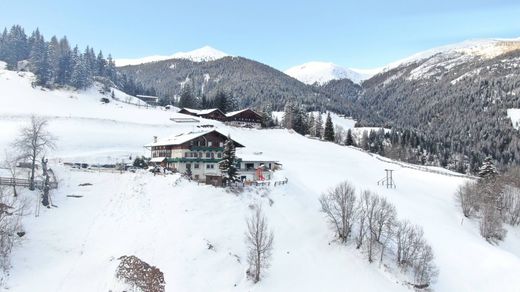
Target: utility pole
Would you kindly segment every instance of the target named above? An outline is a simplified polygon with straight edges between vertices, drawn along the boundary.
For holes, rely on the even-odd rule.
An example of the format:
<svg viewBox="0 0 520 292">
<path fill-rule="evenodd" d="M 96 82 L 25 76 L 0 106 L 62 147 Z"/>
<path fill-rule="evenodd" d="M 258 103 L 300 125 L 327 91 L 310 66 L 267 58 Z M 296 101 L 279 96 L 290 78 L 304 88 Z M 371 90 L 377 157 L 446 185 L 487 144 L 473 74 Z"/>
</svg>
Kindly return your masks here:
<svg viewBox="0 0 520 292">
<path fill-rule="evenodd" d="M 386 175 L 386 180 L 385 178 L 386 183 L 386 187 L 389 188 L 394 188 L 396 187 L 393 180 L 393 170 L 391 169 L 385 169 Z"/>
</svg>

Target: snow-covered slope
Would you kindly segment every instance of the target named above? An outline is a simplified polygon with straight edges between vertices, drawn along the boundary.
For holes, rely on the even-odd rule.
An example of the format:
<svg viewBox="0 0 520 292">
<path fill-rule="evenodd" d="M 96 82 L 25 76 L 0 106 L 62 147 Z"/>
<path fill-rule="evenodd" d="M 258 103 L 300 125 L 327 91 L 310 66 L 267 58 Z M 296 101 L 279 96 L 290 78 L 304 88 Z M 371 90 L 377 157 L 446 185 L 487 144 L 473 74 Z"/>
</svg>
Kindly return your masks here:
<svg viewBox="0 0 520 292">
<path fill-rule="evenodd" d="M 378 69 L 370 70 L 372 69 L 355 69 L 343 67 L 337 65 L 329 62 L 310 62 L 287 69 L 284 73 L 306 84 L 312 84 L 316 83 L 320 84 L 324 84 L 332 80 L 343 79 L 347 78 L 356 83 L 359 83 L 369 78 L 378 72 Z"/>
<path fill-rule="evenodd" d="M 494 39 L 472 40 L 430 49 L 391 63 L 384 67 L 383 71 L 387 71 L 395 68 L 428 59 L 428 60 L 418 67 L 413 70 L 410 75 L 410 79 L 416 79 L 432 75 L 443 69 L 448 70 L 453 67 L 477 58 L 485 60 L 493 58 L 511 51 L 520 49 L 520 37 L 513 39 Z"/>
<path fill-rule="evenodd" d="M 505 242 L 498 246 L 491 245 L 480 237 L 477 223 L 464 219 L 453 199 L 453 193 L 464 179 L 417 170 L 381 160 L 360 150 L 306 138 L 287 130 L 261 130 L 232 128 L 215 121 L 201 120 L 201 124 L 212 124 L 246 146 L 242 151 L 261 152 L 280 161 L 284 168 L 275 175 L 289 180 L 288 185 L 262 190 L 255 190 L 236 195 L 216 188 L 178 180 L 177 176 L 154 176 L 148 172 L 128 173 L 103 173 L 71 170 L 61 165 L 59 161 L 91 161 L 104 160 L 118 162 L 130 155 L 147 153 L 141 146 L 151 141 L 153 135 L 163 137 L 196 129 L 197 124 L 176 124 L 169 118 L 184 116 L 174 112 L 140 107 L 115 101 L 105 105 L 99 102 L 100 94 L 95 90 L 77 92 L 41 90 L 30 86 L 31 75 L 0 70 L 0 157 L 32 113 L 44 115 L 49 119 L 49 129 L 58 139 L 58 149 L 49 155 L 60 180 L 60 189 L 51 195 L 58 208 L 42 209 L 39 217 L 30 214 L 23 219 L 27 233 L 13 251 L 12 268 L 7 284 L 8 291 L 26 292 L 41 291 L 108 291 L 116 287 L 114 276 L 118 256 L 133 254 L 164 271 L 167 291 L 410 291 L 392 271 L 375 263 L 369 264 L 355 247 L 337 245 L 319 208 L 318 196 L 330 187 L 344 180 L 349 180 L 360 190 L 373 190 L 394 203 L 400 219 L 408 219 L 424 228 L 426 238 L 432 246 L 440 272 L 434 291 L 518 291 L 520 263 L 520 233 L 514 230 L 510 231 Z M 274 251 L 270 268 L 262 281 L 255 285 L 246 279 L 246 252 L 244 242 L 245 218 L 252 211 L 249 206 L 256 202 L 262 203 L 275 237 Z M 394 169 L 397 189 L 384 189 L 376 185 L 387 167 Z M 32 211 L 36 194 L 25 191 Z M 88 183 L 93 186 L 79 187 L 79 183 Z"/>
<path fill-rule="evenodd" d="M 520 130 L 520 109 L 516 108 L 511 108 L 513 109 L 508 109 L 507 112 L 508 117 L 510 118 L 514 128 Z"/>
<path fill-rule="evenodd" d="M 223 52 L 208 46 L 203 47 L 192 51 L 186 52 L 178 52 L 174 54 L 168 56 L 164 56 L 158 55 L 150 56 L 134 59 L 116 59 L 115 62 L 118 67 L 129 65 L 137 65 L 145 63 L 155 62 L 164 60 L 175 59 L 186 59 L 194 62 L 211 61 L 219 59 L 230 55 Z"/>
</svg>

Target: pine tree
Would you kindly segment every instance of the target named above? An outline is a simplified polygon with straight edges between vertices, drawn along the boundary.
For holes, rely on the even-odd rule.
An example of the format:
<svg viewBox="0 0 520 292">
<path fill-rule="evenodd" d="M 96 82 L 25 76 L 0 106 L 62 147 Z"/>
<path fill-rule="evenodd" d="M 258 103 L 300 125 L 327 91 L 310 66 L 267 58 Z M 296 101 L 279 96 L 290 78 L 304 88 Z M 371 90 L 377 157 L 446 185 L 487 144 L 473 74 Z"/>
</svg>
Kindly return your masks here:
<svg viewBox="0 0 520 292">
<path fill-rule="evenodd" d="M 225 113 L 229 111 L 229 107 L 228 98 L 227 94 L 224 91 L 220 90 L 216 93 L 216 94 L 214 98 L 214 106 L 219 109 L 223 112 Z"/>
<path fill-rule="evenodd" d="M 323 121 L 321 112 L 318 112 L 318 114 L 316 118 L 315 126 L 316 136 L 317 138 L 322 139 L 323 137 Z"/>
<path fill-rule="evenodd" d="M 196 106 L 196 102 L 192 92 L 191 87 L 187 84 L 183 87 L 179 101 L 179 107 L 184 108 L 195 108 Z"/>
<path fill-rule="evenodd" d="M 58 70 L 56 73 L 56 82 L 61 85 L 69 84 L 70 80 L 74 66 L 73 59 L 73 53 L 71 50 L 70 46 L 66 37 L 63 37 L 59 42 Z M 75 49 L 77 55 L 77 46 Z"/>
<path fill-rule="evenodd" d="M 237 161 L 235 150 L 235 146 L 233 140 L 232 141 L 229 135 L 224 145 L 223 155 L 222 159 L 219 164 L 219 168 L 226 181 L 233 182 L 238 181 L 238 173 L 236 165 Z"/>
<path fill-rule="evenodd" d="M 313 113 L 311 112 L 310 111 L 308 119 L 308 123 L 309 135 L 312 137 L 316 137 L 316 121 Z"/>
<path fill-rule="evenodd" d="M 6 53 L 5 55 L 6 50 L 7 34 L 8 36 L 7 28 L 4 28 L 2 35 L 0 35 L 0 60 L 6 60 Z"/>
<path fill-rule="evenodd" d="M 96 63 L 96 67 L 95 74 L 98 76 L 105 76 L 107 63 L 105 59 L 104 58 L 102 51 L 100 50 L 97 56 Z"/>
<path fill-rule="evenodd" d="M 105 73 L 107 78 L 108 78 L 114 82 L 116 82 L 117 77 L 117 73 L 115 63 L 113 59 L 111 54 L 109 54 L 107 60 L 106 72 Z"/>
<path fill-rule="evenodd" d="M 353 138 L 351 129 L 348 129 L 345 142 L 345 145 L 350 146 L 355 146 L 355 143 Z"/>
<path fill-rule="evenodd" d="M 91 83 L 91 82 L 88 69 L 87 61 L 84 56 L 80 56 L 77 61 L 74 67 L 71 78 L 71 82 L 70 80 L 71 85 L 78 89 L 84 89 L 88 87 Z"/>
<path fill-rule="evenodd" d="M 30 53 L 30 61 L 32 69 L 36 76 L 36 85 L 46 85 L 50 81 L 51 77 L 50 66 L 48 58 L 48 52 L 47 45 L 43 37 L 37 29 L 31 36 L 31 43 L 32 45 Z"/>
<path fill-rule="evenodd" d="M 493 162 L 492 158 L 488 156 L 489 157 L 486 157 L 482 165 L 479 169 L 478 173 L 479 177 L 480 177 L 487 180 L 487 179 L 491 179 L 495 178 L 498 174 L 498 172 Z"/>
<path fill-rule="evenodd" d="M 327 141 L 334 141 L 335 137 L 334 128 L 331 118 L 330 113 L 327 114 L 327 115 L 324 132 L 324 139 Z"/>
<path fill-rule="evenodd" d="M 18 61 L 25 60 L 29 57 L 29 47 L 27 37 L 22 27 L 18 25 L 13 25 L 7 35 L 4 48 L 5 52 L 4 61 L 6 61 L 8 69 L 12 70 L 17 68 Z"/>
</svg>

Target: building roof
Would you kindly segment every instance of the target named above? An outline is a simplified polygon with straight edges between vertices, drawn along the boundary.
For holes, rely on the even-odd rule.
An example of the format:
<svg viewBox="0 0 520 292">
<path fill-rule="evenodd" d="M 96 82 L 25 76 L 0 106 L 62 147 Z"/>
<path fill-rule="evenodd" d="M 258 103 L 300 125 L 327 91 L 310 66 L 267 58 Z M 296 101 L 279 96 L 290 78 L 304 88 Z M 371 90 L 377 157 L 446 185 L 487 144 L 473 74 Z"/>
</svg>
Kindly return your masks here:
<svg viewBox="0 0 520 292">
<path fill-rule="evenodd" d="M 226 113 L 226 117 L 231 117 L 246 111 L 250 111 L 260 116 L 260 114 L 259 114 L 253 110 L 249 108 L 245 108 L 247 109 L 237 110 L 239 111 L 234 111 Z"/>
<path fill-rule="evenodd" d="M 204 115 L 209 114 L 216 111 L 221 111 L 218 108 L 208 109 L 201 110 L 188 108 L 182 108 L 180 111 L 184 110 L 190 113 L 197 115 Z"/>
<path fill-rule="evenodd" d="M 212 132 L 216 132 L 220 134 L 221 135 L 226 136 L 228 136 L 217 130 L 213 129 L 212 130 L 192 131 L 193 132 L 184 133 L 166 138 L 164 139 L 157 140 L 157 142 L 150 143 L 145 145 L 145 147 L 160 146 L 175 145 L 179 145 L 199 137 L 203 136 Z M 244 147 L 243 145 L 232 139 L 236 144 L 239 147 Z"/>
<path fill-rule="evenodd" d="M 152 162 L 157 163 L 162 162 L 166 160 L 166 157 L 155 157 L 151 159 L 150 162 Z"/>
</svg>

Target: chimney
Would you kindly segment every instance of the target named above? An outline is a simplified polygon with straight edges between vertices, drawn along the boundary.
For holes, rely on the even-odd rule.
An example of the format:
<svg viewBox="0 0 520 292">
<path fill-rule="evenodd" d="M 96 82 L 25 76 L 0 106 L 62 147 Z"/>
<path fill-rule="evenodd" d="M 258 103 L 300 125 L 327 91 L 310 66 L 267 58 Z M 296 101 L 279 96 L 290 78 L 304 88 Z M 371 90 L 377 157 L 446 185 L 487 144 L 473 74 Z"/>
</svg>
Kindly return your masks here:
<svg viewBox="0 0 520 292">
<path fill-rule="evenodd" d="M 156 143 L 157 143 L 157 136 L 153 136 L 153 142 Z"/>
</svg>

